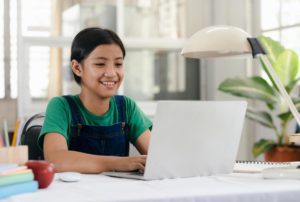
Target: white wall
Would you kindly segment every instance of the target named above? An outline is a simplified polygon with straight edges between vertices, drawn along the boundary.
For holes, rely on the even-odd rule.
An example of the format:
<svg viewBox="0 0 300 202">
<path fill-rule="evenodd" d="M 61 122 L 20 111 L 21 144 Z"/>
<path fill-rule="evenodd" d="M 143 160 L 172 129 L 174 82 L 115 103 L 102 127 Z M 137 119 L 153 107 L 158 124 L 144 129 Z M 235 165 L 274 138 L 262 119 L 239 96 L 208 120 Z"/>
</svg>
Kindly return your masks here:
<svg viewBox="0 0 300 202">
<path fill-rule="evenodd" d="M 14 129 L 15 125 L 15 122 L 17 118 L 17 113 L 16 115 L 17 109 L 17 104 L 16 100 L 8 99 L 3 99 L 5 100 L 0 100 L 0 129 L 4 128 L 3 127 L 3 120 L 6 119 L 8 123 L 8 128 L 10 131 Z"/>
</svg>

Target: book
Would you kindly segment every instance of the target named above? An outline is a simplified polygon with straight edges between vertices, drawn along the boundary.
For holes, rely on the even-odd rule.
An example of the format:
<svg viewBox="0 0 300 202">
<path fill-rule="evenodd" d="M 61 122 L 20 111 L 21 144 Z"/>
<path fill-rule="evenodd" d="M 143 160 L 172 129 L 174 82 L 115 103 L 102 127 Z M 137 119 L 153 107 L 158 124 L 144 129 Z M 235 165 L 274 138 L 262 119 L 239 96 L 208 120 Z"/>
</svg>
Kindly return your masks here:
<svg viewBox="0 0 300 202">
<path fill-rule="evenodd" d="M 0 172 L 8 170 L 14 168 L 18 167 L 18 164 L 12 163 L 0 163 Z"/>
<path fill-rule="evenodd" d="M 0 186 L 0 199 L 2 199 L 11 196 L 24 193 L 33 192 L 37 190 L 38 190 L 38 185 L 37 181 L 27 181 L 29 182 L 18 183 L 5 186 Z"/>
<path fill-rule="evenodd" d="M 296 165 L 300 165 L 300 162 L 275 162 L 257 161 L 236 161 L 233 171 L 235 173 L 261 173 L 264 169 L 269 168 L 278 168 L 295 167 Z"/>
<path fill-rule="evenodd" d="M 13 174 L 18 173 L 20 173 L 24 171 L 28 171 L 27 172 L 31 170 L 27 169 L 27 166 L 19 166 L 17 167 L 16 167 L 8 169 L 1 171 L 0 172 L 0 176 L 5 175 Z"/>
<path fill-rule="evenodd" d="M 14 173 L 6 175 L 4 175 L 0 176 L 0 188 L 1 190 L 1 186 L 13 184 L 23 182 L 32 181 L 34 178 L 33 172 L 30 169 L 28 172 L 18 173 L 14 174 Z"/>
</svg>

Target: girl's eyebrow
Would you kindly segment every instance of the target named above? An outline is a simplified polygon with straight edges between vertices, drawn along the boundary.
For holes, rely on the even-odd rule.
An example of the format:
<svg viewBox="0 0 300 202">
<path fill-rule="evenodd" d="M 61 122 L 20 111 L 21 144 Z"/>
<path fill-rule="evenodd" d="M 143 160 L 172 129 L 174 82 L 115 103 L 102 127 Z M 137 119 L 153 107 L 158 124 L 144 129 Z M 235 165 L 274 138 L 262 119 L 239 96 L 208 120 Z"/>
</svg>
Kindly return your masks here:
<svg viewBox="0 0 300 202">
<path fill-rule="evenodd" d="M 104 57 L 96 57 L 92 59 L 97 59 L 108 60 L 108 58 Z"/>
<path fill-rule="evenodd" d="M 100 57 L 102 56 L 98 57 L 93 58 L 95 59 L 108 60 L 108 58 L 104 57 Z M 123 57 L 116 57 L 118 58 L 114 58 L 114 60 L 118 60 L 122 59 L 123 61 Z"/>
</svg>

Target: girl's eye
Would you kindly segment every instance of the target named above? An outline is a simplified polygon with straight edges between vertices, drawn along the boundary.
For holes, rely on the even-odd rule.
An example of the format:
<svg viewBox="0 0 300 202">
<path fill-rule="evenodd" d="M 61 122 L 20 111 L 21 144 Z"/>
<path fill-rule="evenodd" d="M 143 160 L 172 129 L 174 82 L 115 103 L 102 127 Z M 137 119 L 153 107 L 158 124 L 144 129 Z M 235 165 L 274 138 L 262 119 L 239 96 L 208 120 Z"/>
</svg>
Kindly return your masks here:
<svg viewBox="0 0 300 202">
<path fill-rule="evenodd" d="M 120 67 L 124 64 L 122 63 L 116 63 L 115 66 Z"/>
<path fill-rule="evenodd" d="M 102 63 L 97 63 L 94 65 L 99 66 L 104 66 L 106 64 Z"/>
</svg>

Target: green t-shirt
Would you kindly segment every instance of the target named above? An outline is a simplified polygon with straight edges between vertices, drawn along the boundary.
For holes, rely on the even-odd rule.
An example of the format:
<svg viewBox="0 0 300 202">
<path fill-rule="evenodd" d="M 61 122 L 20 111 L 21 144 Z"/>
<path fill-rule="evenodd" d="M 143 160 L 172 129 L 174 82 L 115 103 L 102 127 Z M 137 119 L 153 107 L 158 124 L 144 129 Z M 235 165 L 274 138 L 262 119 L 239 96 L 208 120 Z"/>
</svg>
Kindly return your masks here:
<svg viewBox="0 0 300 202">
<path fill-rule="evenodd" d="M 47 106 L 46 115 L 43 126 L 38 138 L 38 141 L 40 148 L 43 148 L 43 139 L 45 134 L 50 133 L 58 133 L 64 136 L 68 145 L 70 140 L 72 120 L 71 110 L 67 101 L 64 97 L 55 97 L 50 100 Z M 126 110 L 126 121 L 130 126 L 130 130 L 129 137 L 130 141 L 134 144 L 138 138 L 143 132 L 152 127 L 152 123 L 150 119 L 144 114 L 134 101 L 128 97 L 124 96 L 125 100 Z M 86 109 L 82 103 L 78 95 L 71 96 L 73 100 L 74 100 L 82 115 L 84 120 L 87 125 L 98 125 L 105 126 L 112 125 L 118 122 L 118 112 L 116 102 L 114 97 L 110 98 L 109 110 L 104 114 L 100 116 L 93 114 Z"/>
</svg>

